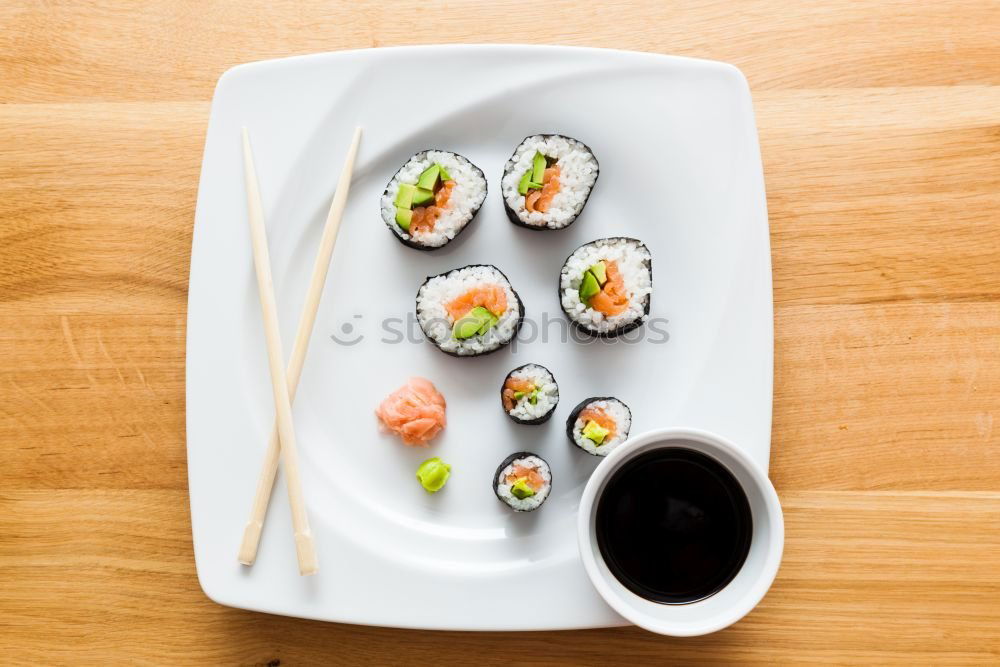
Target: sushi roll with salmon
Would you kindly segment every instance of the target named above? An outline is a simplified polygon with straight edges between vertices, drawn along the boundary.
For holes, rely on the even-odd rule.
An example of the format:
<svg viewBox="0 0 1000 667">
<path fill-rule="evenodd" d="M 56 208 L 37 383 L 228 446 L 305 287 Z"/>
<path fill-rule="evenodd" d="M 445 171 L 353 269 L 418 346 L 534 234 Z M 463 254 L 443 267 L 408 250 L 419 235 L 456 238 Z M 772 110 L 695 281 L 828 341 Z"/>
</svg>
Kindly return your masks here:
<svg viewBox="0 0 1000 667">
<path fill-rule="evenodd" d="M 551 492 L 552 478 L 550 467 L 544 459 L 530 452 L 519 452 L 509 456 L 498 466 L 493 479 L 493 489 L 498 499 L 516 512 L 531 512 L 541 506 Z"/>
<path fill-rule="evenodd" d="M 479 210 L 486 196 L 487 184 L 483 172 L 466 158 L 458 154 L 439 150 L 425 150 L 411 157 L 394 175 L 386 187 L 380 201 L 381 214 L 384 222 L 395 237 L 409 247 L 424 250 L 433 250 L 445 246 L 467 227 Z"/>
<path fill-rule="evenodd" d="M 641 326 L 649 315 L 652 290 L 651 253 L 642 242 L 632 238 L 616 237 L 596 240 L 580 247 L 567 258 L 560 273 L 560 302 L 563 311 L 576 328 L 591 336 L 609 338 L 619 336 Z"/>
<path fill-rule="evenodd" d="M 536 230 L 555 230 L 567 228 L 578 216 L 585 206 L 599 174 L 599 164 L 589 147 L 576 139 L 556 134 L 540 134 L 527 137 L 518 146 L 506 164 L 501 182 L 501 189 L 508 218 L 515 225 Z"/>
<path fill-rule="evenodd" d="M 539 425 L 549 420 L 558 404 L 559 396 L 558 386 L 552 373 L 541 365 L 529 363 L 512 370 L 507 376 L 501 388 L 501 404 L 506 414 L 516 423 L 528 425 Z"/>
<path fill-rule="evenodd" d="M 592 397 L 583 401 L 574 408 L 567 420 L 566 427 L 567 435 L 571 443 L 588 453 L 597 456 L 606 456 L 628 438 L 632 418 L 630 410 L 626 404 L 614 397 Z"/>
<path fill-rule="evenodd" d="M 419 288 L 416 299 L 416 311 L 417 319 L 425 336 L 442 351 L 453 356 L 476 356 L 491 353 L 508 344 L 516 336 L 524 317 L 524 306 L 504 274 L 493 265 L 471 265 L 428 278 Z"/>
</svg>

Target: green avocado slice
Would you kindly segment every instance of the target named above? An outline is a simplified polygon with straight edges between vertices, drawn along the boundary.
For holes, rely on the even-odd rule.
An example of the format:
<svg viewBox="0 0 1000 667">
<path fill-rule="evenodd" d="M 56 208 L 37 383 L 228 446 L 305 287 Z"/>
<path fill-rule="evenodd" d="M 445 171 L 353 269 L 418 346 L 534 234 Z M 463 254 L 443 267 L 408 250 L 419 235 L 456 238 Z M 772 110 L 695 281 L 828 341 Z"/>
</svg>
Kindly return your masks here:
<svg viewBox="0 0 1000 667">
<path fill-rule="evenodd" d="M 441 170 L 440 166 L 435 163 L 430 166 L 421 173 L 418 179 L 417 187 L 433 191 Z"/>
<path fill-rule="evenodd" d="M 439 174 L 442 181 L 448 181 L 453 180 L 450 175 L 443 166 L 439 165 Z"/>
<path fill-rule="evenodd" d="M 582 435 L 592 441 L 597 445 L 601 445 L 606 437 L 610 432 L 609 430 L 602 427 L 595 421 L 592 420 L 587 422 L 582 431 Z"/>
<path fill-rule="evenodd" d="M 519 499 L 524 499 L 535 495 L 535 491 L 528 485 L 526 479 L 523 478 L 517 479 L 511 488 L 512 495 Z"/>
<path fill-rule="evenodd" d="M 592 272 L 589 270 L 584 273 L 583 279 L 579 288 L 579 296 L 582 303 L 587 303 L 602 290 L 598 280 Z"/>
<path fill-rule="evenodd" d="M 401 228 L 408 231 L 409 230 L 412 216 L 412 210 L 408 208 L 397 207 L 396 210 L 395 221 Z"/>
<path fill-rule="evenodd" d="M 478 335 L 483 335 L 490 329 L 495 326 L 499 319 L 489 311 L 484 309 L 488 315 L 488 319 L 485 320 L 480 328 L 477 332 Z"/>
<path fill-rule="evenodd" d="M 421 188 L 415 188 L 412 200 L 413 206 L 419 206 L 434 200 L 434 191 Z"/>
<path fill-rule="evenodd" d="M 603 260 L 590 267 L 589 271 L 593 273 L 598 282 L 602 287 L 607 282 L 606 265 Z"/>
<path fill-rule="evenodd" d="M 545 156 L 537 151 L 533 159 L 532 178 L 531 180 L 535 183 L 542 183 L 544 176 L 544 172 L 547 165 Z"/>
<path fill-rule="evenodd" d="M 456 321 L 453 326 L 453 336 L 457 339 L 467 339 L 477 335 L 481 335 L 487 331 L 498 319 L 487 309 L 481 306 L 477 306 Z"/>
<path fill-rule="evenodd" d="M 536 182 L 532 179 L 533 173 L 533 169 L 528 169 L 523 175 L 519 182 L 518 189 L 518 193 L 521 195 L 527 195 L 528 191 L 542 189 L 543 186 L 540 181 Z"/>
<path fill-rule="evenodd" d="M 518 189 L 518 193 L 523 196 L 527 194 L 528 190 L 529 190 L 530 178 L 532 174 L 532 170 L 528 169 L 523 175 L 519 182 Z"/>
<path fill-rule="evenodd" d="M 467 339 L 477 335 L 479 329 L 482 325 L 482 322 L 476 318 L 468 316 L 464 316 L 455 322 L 453 329 L 453 334 L 454 338 L 461 340 Z"/>
<path fill-rule="evenodd" d="M 469 312 L 479 318 L 484 320 L 488 320 L 495 317 L 490 310 L 482 306 L 476 306 Z"/>
<path fill-rule="evenodd" d="M 412 208 L 413 198 L 417 188 L 413 185 L 404 183 L 399 185 L 399 188 L 394 202 L 397 207 L 408 209 Z"/>
</svg>

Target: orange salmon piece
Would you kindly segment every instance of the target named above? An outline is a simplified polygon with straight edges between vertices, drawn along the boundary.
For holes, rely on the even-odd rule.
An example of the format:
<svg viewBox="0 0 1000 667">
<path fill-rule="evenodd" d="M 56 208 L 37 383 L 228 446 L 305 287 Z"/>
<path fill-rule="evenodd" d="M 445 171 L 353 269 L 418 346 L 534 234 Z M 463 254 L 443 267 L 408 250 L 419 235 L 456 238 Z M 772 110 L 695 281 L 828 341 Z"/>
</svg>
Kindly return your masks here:
<svg viewBox="0 0 1000 667">
<path fill-rule="evenodd" d="M 475 307 L 480 306 L 484 307 L 498 317 L 507 311 L 507 296 L 505 290 L 500 286 L 493 283 L 476 287 L 446 304 L 445 308 L 453 321 L 458 319 L 466 314 Z"/>
<path fill-rule="evenodd" d="M 605 260 L 607 280 L 601 291 L 589 301 L 588 306 L 607 316 L 622 314 L 628 307 L 628 297 L 621 274 L 614 260 Z"/>
<path fill-rule="evenodd" d="M 455 181 L 451 180 L 446 182 L 435 192 L 435 205 L 440 209 L 444 209 L 447 205 L 452 191 L 455 185 Z"/>
<path fill-rule="evenodd" d="M 536 469 L 518 465 L 514 467 L 513 471 L 509 474 L 506 479 L 508 483 L 513 484 L 519 479 L 525 479 L 528 486 L 537 492 L 544 486 L 544 480 L 540 474 Z"/>
<path fill-rule="evenodd" d="M 429 212 L 429 207 L 415 207 L 412 211 L 409 233 L 413 235 L 422 231 L 429 231 L 433 230 L 434 220 Z"/>
<path fill-rule="evenodd" d="M 585 426 L 588 421 L 594 421 L 603 428 L 609 430 L 608 438 L 615 437 L 617 425 L 613 418 L 599 408 L 586 408 L 578 414 L 578 419 L 582 420 Z"/>
<path fill-rule="evenodd" d="M 558 165 L 554 165 L 545 169 L 543 181 L 543 187 L 541 191 L 541 195 L 534 204 L 535 210 L 543 213 L 547 212 L 553 198 L 560 191 L 560 169 Z"/>
<path fill-rule="evenodd" d="M 527 394 L 534 390 L 535 386 L 529 381 L 511 377 L 506 380 L 502 393 L 502 401 L 506 412 L 512 410 L 517 401 L 514 397 L 515 392 L 521 391 Z"/>
<path fill-rule="evenodd" d="M 536 212 L 535 203 L 541 198 L 542 194 L 540 190 L 529 190 L 526 196 L 525 201 L 525 207 L 528 212 Z"/>
<path fill-rule="evenodd" d="M 434 204 L 426 207 L 420 206 L 413 208 L 412 216 L 409 231 L 411 235 L 424 231 L 433 231 L 436 222 L 449 202 L 452 191 L 455 185 L 455 181 L 445 181 L 436 191 Z"/>
</svg>

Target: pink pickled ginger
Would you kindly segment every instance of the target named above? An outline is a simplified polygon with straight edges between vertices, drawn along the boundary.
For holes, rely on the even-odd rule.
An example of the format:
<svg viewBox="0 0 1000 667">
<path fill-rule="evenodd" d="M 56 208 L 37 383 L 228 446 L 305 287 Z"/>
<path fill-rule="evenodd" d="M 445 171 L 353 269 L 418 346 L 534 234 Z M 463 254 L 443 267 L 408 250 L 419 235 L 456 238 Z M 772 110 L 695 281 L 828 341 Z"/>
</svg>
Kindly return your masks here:
<svg viewBox="0 0 1000 667">
<path fill-rule="evenodd" d="M 429 443 L 446 425 L 445 409 L 446 405 L 445 399 L 430 381 L 419 377 L 412 377 L 404 385 L 385 398 L 376 410 L 376 415 L 387 428 L 401 437 L 405 445 L 412 446 L 427 447 Z"/>
</svg>

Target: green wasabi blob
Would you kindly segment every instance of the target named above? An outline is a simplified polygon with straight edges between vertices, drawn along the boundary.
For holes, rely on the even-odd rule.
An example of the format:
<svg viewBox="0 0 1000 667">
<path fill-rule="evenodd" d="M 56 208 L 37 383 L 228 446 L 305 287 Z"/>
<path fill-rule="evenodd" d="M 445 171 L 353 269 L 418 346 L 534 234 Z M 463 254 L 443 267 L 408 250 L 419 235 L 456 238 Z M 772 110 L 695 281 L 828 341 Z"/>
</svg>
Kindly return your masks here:
<svg viewBox="0 0 1000 667">
<path fill-rule="evenodd" d="M 582 431 L 583 436 L 591 440 L 597 445 L 601 445 L 610 432 L 610 430 L 603 428 L 595 421 L 591 420 L 586 423 Z"/>
<path fill-rule="evenodd" d="M 535 495 L 535 491 L 527 484 L 527 480 L 523 478 L 517 479 L 511 488 L 512 495 L 519 499 L 524 499 Z"/>
<path fill-rule="evenodd" d="M 425 490 L 430 493 L 434 493 L 440 490 L 446 483 L 450 475 L 451 466 L 445 463 L 438 457 L 433 457 L 421 463 L 415 475 Z"/>
</svg>

